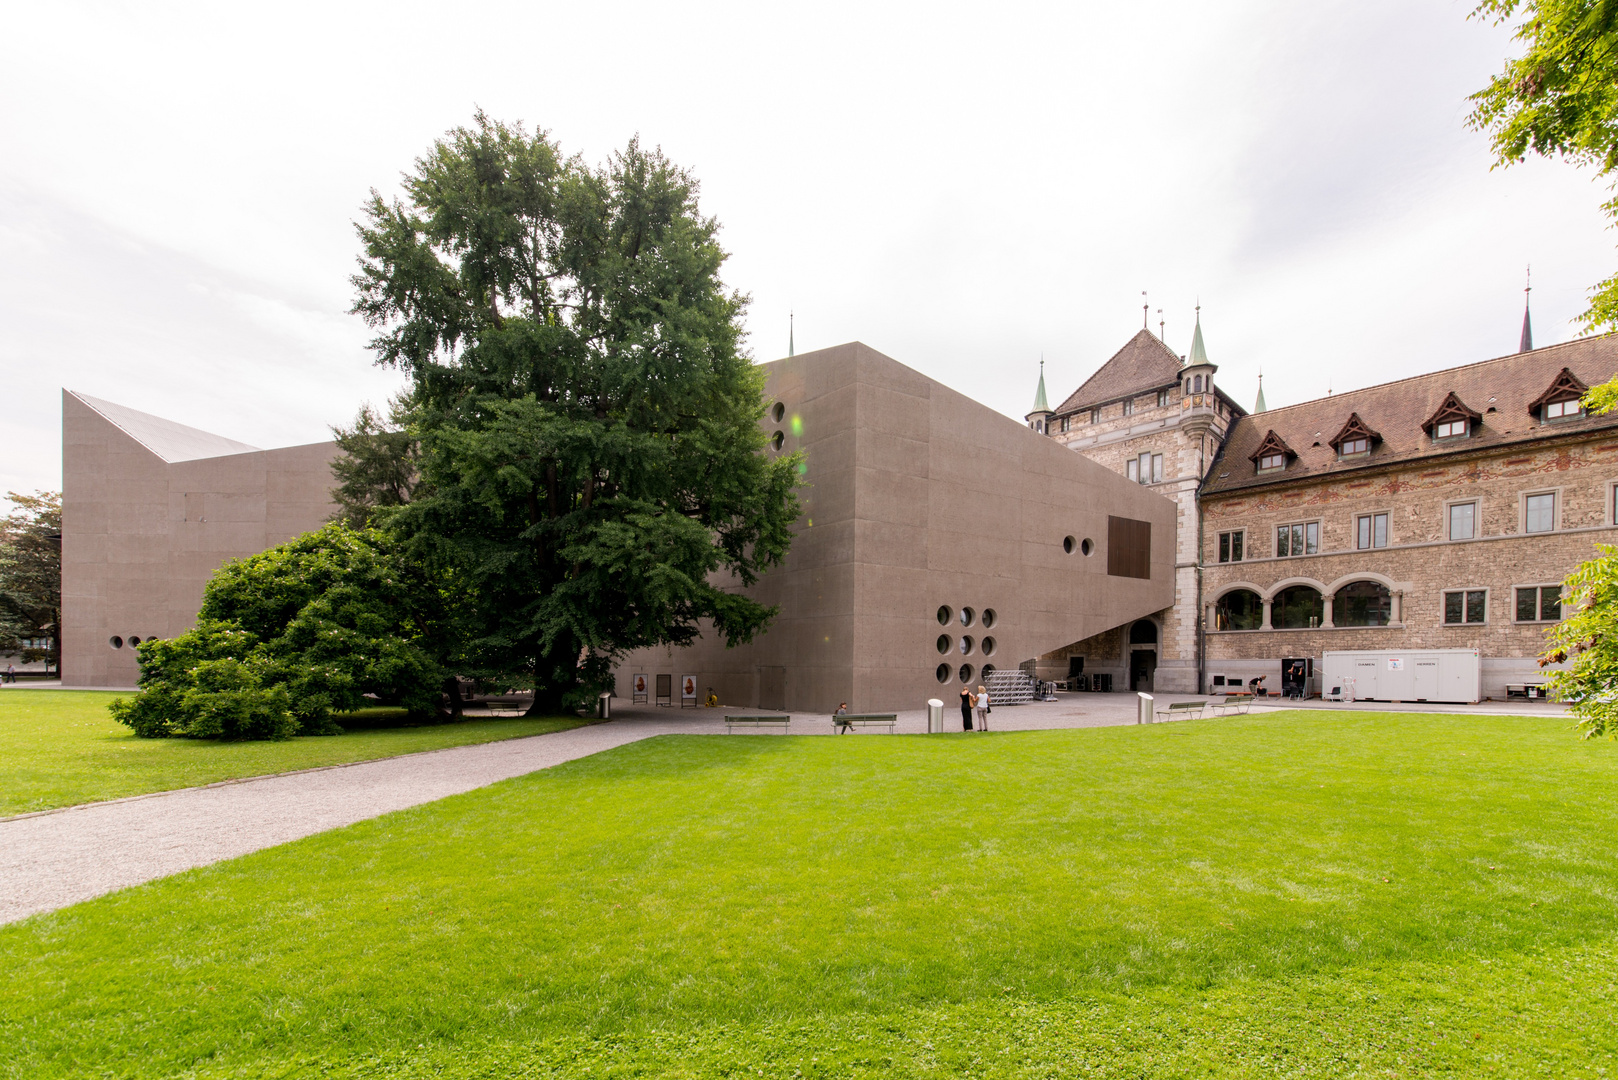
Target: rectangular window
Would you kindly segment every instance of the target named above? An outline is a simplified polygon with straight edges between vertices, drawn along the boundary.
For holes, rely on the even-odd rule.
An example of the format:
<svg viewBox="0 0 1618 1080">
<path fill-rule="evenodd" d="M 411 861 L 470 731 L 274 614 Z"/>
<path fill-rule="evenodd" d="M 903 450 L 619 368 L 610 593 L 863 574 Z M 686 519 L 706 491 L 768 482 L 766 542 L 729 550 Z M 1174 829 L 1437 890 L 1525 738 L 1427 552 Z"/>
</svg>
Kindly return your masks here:
<svg viewBox="0 0 1618 1080">
<path fill-rule="evenodd" d="M 1163 479 L 1163 454 L 1154 454 L 1152 457 L 1152 483 L 1160 483 Z"/>
<path fill-rule="evenodd" d="M 1519 587 L 1516 591 L 1516 619 L 1521 622 L 1542 621 L 1558 621 L 1561 617 L 1560 585 Z"/>
<path fill-rule="evenodd" d="M 1346 457 L 1369 453 L 1370 447 L 1368 438 L 1347 439 L 1340 445 L 1340 455 Z"/>
<path fill-rule="evenodd" d="M 1462 419 L 1442 422 L 1436 425 L 1434 432 L 1435 439 L 1442 439 L 1469 435 L 1470 420 Z"/>
<path fill-rule="evenodd" d="M 1065 416 L 1059 420 L 1059 430 L 1064 433 L 1069 431 L 1070 418 Z"/>
<path fill-rule="evenodd" d="M 1134 403 L 1133 399 L 1126 399 L 1122 404 L 1122 415 L 1129 416 L 1133 414 L 1134 408 Z"/>
<path fill-rule="evenodd" d="M 1558 419 L 1564 419 L 1576 417 L 1582 414 L 1582 407 L 1579 399 L 1571 399 L 1566 401 L 1550 403 L 1544 407 L 1544 419 L 1548 421 Z"/>
<path fill-rule="evenodd" d="M 1258 462 L 1258 469 L 1262 471 L 1285 468 L 1285 454 L 1269 454 L 1261 457 Z"/>
<path fill-rule="evenodd" d="M 1555 493 L 1545 493 L 1527 496 L 1525 500 L 1525 532 L 1535 533 L 1555 531 Z"/>
<path fill-rule="evenodd" d="M 1277 530 L 1277 557 L 1289 557 L 1318 553 L 1319 522 L 1303 523 L 1279 526 Z"/>
<path fill-rule="evenodd" d="M 1379 513 L 1370 515 L 1364 515 L 1357 518 L 1357 529 L 1356 546 L 1360 549 L 1382 548 L 1388 545 L 1388 513 Z"/>
<path fill-rule="evenodd" d="M 1449 520 L 1448 525 L 1450 540 L 1468 540 L 1474 538 L 1476 531 L 1476 519 L 1477 503 L 1454 503 L 1448 507 Z"/>
<path fill-rule="evenodd" d="M 1098 407 L 1091 410 L 1090 421 L 1093 424 L 1101 422 L 1102 416 L 1102 409 Z"/>
<path fill-rule="evenodd" d="M 1126 478 L 1135 481 L 1139 481 L 1139 459 L 1131 459 L 1126 462 Z"/>
<path fill-rule="evenodd" d="M 1449 591 L 1444 594 L 1444 624 L 1449 625 L 1480 624 L 1486 622 L 1486 592 L 1482 590 Z"/>
<path fill-rule="evenodd" d="M 1219 533 L 1219 563 L 1238 562 L 1243 561 L 1244 531 L 1239 531 Z"/>
<path fill-rule="evenodd" d="M 1158 407 L 1166 407 L 1169 403 L 1169 392 L 1167 389 L 1158 391 L 1157 398 L 1157 403 Z"/>
</svg>

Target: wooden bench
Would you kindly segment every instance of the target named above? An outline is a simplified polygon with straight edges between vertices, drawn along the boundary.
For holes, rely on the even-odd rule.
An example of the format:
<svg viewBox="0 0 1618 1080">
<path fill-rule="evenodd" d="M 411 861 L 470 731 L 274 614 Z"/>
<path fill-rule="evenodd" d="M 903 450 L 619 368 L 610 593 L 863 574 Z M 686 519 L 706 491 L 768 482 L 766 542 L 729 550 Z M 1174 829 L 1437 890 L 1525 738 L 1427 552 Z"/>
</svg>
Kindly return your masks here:
<svg viewBox="0 0 1618 1080">
<path fill-rule="evenodd" d="M 1215 714 L 1221 716 L 1233 713 L 1240 715 L 1246 714 L 1253 700 L 1253 695 L 1246 693 L 1226 694 L 1222 702 L 1211 703 L 1209 707 L 1214 710 Z"/>
<path fill-rule="evenodd" d="M 864 728 L 885 726 L 890 734 L 894 733 L 897 720 L 897 714 L 833 714 L 831 718 L 834 725 L 834 733 L 839 734 L 847 733 L 857 727 Z"/>
<path fill-rule="evenodd" d="M 1156 710 L 1156 716 L 1165 717 L 1169 720 L 1196 718 L 1201 719 L 1204 710 L 1209 704 L 1205 701 L 1171 703 L 1166 709 Z"/>
<path fill-rule="evenodd" d="M 790 715 L 739 715 L 727 714 L 724 718 L 728 734 L 732 733 L 737 726 L 755 728 L 778 727 L 785 733 L 789 728 Z"/>
</svg>

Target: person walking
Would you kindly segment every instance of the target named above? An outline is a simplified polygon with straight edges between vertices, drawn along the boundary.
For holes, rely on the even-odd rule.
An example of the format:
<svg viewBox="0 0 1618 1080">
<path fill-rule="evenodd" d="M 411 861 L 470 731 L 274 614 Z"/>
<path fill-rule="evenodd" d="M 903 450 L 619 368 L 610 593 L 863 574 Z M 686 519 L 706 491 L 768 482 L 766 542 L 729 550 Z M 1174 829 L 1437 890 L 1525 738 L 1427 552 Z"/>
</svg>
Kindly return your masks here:
<svg viewBox="0 0 1618 1080">
<path fill-rule="evenodd" d="M 979 685 L 975 702 L 977 719 L 980 730 L 987 732 L 987 718 L 990 706 L 990 698 L 985 686 Z"/>
<path fill-rule="evenodd" d="M 973 723 L 972 714 L 975 700 L 971 687 L 962 687 L 960 694 L 960 703 L 963 720 L 963 731 L 973 731 Z"/>
</svg>

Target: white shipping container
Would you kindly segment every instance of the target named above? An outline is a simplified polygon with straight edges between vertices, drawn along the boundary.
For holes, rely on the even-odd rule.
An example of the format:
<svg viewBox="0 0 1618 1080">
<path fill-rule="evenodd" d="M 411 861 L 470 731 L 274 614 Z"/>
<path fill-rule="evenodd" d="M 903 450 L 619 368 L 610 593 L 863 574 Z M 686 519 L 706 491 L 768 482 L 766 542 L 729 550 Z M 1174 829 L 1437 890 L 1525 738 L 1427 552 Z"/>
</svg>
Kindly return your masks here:
<svg viewBox="0 0 1618 1080">
<path fill-rule="evenodd" d="M 1475 703 L 1481 700 L 1481 661 L 1477 649 L 1435 649 L 1425 650 L 1328 651 L 1323 653 L 1321 690 L 1329 695 L 1334 687 L 1342 686 L 1355 699 L 1376 701 Z"/>
</svg>

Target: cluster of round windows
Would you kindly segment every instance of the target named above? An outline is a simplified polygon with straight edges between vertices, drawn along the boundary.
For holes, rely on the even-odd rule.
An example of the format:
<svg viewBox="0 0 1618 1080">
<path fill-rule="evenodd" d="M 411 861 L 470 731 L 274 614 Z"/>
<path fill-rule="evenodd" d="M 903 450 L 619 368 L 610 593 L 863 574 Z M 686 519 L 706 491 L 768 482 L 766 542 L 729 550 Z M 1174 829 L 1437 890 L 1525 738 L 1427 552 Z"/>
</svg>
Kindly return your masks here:
<svg viewBox="0 0 1618 1080">
<path fill-rule="evenodd" d="M 997 646 L 994 636 L 984 636 L 978 639 L 968 633 L 956 638 L 950 633 L 941 633 L 936 640 L 937 652 L 944 656 L 956 651 L 962 656 L 972 655 L 975 650 L 987 657 L 995 653 Z M 937 610 L 937 620 L 941 626 L 950 627 L 957 623 L 963 628 L 979 627 L 983 630 L 991 629 L 995 625 L 997 617 L 994 609 L 984 609 L 980 615 L 972 608 L 966 607 L 956 610 L 946 605 Z M 935 671 L 939 683 L 948 682 L 952 675 L 958 674 L 960 681 L 967 682 L 972 678 L 974 669 L 972 664 L 962 664 L 957 671 L 947 662 L 941 662 Z M 994 669 L 993 665 L 984 665 L 984 676 Z"/>
<path fill-rule="evenodd" d="M 1069 535 L 1063 539 L 1063 548 L 1065 553 L 1072 554 L 1076 548 L 1086 557 L 1093 554 L 1095 547 L 1093 540 L 1086 538 L 1081 541 L 1076 540 L 1074 536 Z"/>
<path fill-rule="evenodd" d="M 778 401 L 768 409 L 768 416 L 773 423 L 782 424 L 785 413 L 785 404 Z M 770 437 L 769 444 L 772 450 L 778 451 L 782 449 L 785 438 L 785 431 L 777 429 Z"/>
<path fill-rule="evenodd" d="M 144 640 L 148 641 L 155 640 L 154 636 L 148 635 L 144 638 L 134 635 L 127 637 L 127 644 L 132 648 L 137 646 Z M 122 649 L 126 643 L 126 639 L 120 636 L 114 635 L 109 640 L 109 646 L 114 649 Z"/>
</svg>

